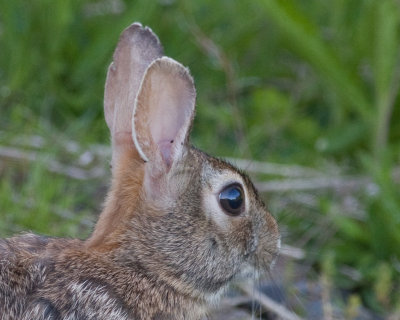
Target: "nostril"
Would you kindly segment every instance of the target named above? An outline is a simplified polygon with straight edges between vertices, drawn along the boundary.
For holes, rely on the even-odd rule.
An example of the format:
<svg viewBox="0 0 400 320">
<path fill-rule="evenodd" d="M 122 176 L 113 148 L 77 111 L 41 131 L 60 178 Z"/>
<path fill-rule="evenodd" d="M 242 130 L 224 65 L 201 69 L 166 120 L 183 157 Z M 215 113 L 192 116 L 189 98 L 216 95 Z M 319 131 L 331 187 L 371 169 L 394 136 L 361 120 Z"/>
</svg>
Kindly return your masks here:
<svg viewBox="0 0 400 320">
<path fill-rule="evenodd" d="M 253 238 L 251 250 L 253 254 L 257 249 L 258 245 L 258 238 L 254 236 Z"/>
<path fill-rule="evenodd" d="M 253 234 L 248 244 L 248 246 L 245 255 L 247 257 L 252 254 L 253 254 L 257 251 L 258 245 L 258 238 L 254 235 Z"/>
<path fill-rule="evenodd" d="M 215 238 L 213 237 L 212 236 L 209 240 L 212 248 L 215 249 L 218 247 L 218 244 Z"/>
</svg>

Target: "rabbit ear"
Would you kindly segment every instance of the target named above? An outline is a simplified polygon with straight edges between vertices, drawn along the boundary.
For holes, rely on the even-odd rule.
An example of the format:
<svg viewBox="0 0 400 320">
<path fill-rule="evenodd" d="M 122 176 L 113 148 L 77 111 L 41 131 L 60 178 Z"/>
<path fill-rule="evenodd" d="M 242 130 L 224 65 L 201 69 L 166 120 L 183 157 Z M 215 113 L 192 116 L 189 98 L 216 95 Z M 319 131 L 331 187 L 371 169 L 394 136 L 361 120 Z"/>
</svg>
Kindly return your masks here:
<svg viewBox="0 0 400 320">
<path fill-rule="evenodd" d="M 131 122 L 135 100 L 141 82 L 144 74 L 150 63 L 163 55 L 163 49 L 156 35 L 147 27 L 143 28 L 140 23 L 134 23 L 122 32 L 113 56 L 113 61 L 109 67 L 105 86 L 104 105 L 105 119 L 111 133 L 113 149 L 113 163 L 117 154 L 121 149 L 133 147 L 133 142 L 131 138 Z"/>
<path fill-rule="evenodd" d="M 173 59 L 167 57 L 163 57 L 154 61 L 147 70 L 144 77 L 136 100 L 132 125 L 132 133 L 135 145 L 139 153 L 143 160 L 155 164 L 158 169 L 164 168 L 168 171 L 175 161 L 181 157 L 188 140 L 189 133 L 194 116 L 195 98 L 196 94 L 192 77 L 187 69 Z"/>
</svg>

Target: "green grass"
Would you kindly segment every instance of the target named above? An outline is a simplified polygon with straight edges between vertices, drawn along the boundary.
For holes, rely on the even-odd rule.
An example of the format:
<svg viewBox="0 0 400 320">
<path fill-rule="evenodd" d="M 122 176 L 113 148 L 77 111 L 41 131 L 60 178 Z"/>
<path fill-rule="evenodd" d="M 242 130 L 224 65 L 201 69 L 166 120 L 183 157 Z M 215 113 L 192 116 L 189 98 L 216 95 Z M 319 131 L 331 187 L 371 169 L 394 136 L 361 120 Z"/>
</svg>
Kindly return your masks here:
<svg viewBox="0 0 400 320">
<path fill-rule="evenodd" d="M 358 301 L 381 314 L 388 314 L 399 305 L 400 211 L 399 177 L 394 174 L 399 167 L 400 135 L 400 112 L 398 94 L 400 81 L 400 7 L 396 0 L 320 1 L 316 0 L 198 1 L 100 1 L 0 0 L 0 147 L 11 147 L 39 154 L 35 162 L 14 161 L 0 156 L 0 236 L 6 236 L 26 230 L 58 236 L 87 237 L 100 209 L 108 178 L 80 181 L 49 171 L 48 163 L 55 160 L 64 166 L 73 165 L 89 170 L 95 166 L 107 170 L 107 158 L 93 151 L 95 146 L 109 144 L 108 130 L 104 122 L 102 104 L 105 74 L 120 32 L 134 20 L 152 27 L 164 44 L 166 54 L 189 66 L 195 79 L 198 93 L 197 112 L 192 138 L 195 145 L 214 155 L 302 165 L 314 168 L 332 179 L 340 173 L 366 177 L 370 181 L 365 187 L 348 193 L 330 189 L 267 194 L 272 211 L 277 215 L 283 229 L 287 229 L 285 241 L 304 248 L 308 254 L 304 263 L 323 271 L 327 255 L 334 271 L 328 272 L 337 286 L 352 295 L 343 303 L 350 308 Z M 86 152 L 96 158 L 88 164 L 81 164 L 79 158 Z M 359 277 L 347 277 L 341 271 L 344 267 L 356 271 Z M 281 177 L 277 175 L 257 175 L 257 180 L 268 181 Z M 40 146 L 30 143 L 28 137 L 41 136 Z"/>
</svg>

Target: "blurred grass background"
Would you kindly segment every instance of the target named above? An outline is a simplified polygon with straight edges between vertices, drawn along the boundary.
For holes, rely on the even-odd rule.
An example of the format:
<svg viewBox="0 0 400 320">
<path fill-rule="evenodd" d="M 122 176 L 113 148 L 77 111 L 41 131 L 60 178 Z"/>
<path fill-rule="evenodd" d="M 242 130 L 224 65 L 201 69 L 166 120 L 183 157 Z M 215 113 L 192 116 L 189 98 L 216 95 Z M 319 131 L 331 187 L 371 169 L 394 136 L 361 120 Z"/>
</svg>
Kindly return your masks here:
<svg viewBox="0 0 400 320">
<path fill-rule="evenodd" d="M 316 0 L 195 1 L 163 0 L 155 1 L 79 0 L 0 0 L 0 236 L 4 237 L 26 229 L 45 234 L 83 238 L 89 234 L 106 192 L 109 174 L 107 168 L 109 136 L 103 117 L 103 89 L 107 67 L 121 31 L 133 21 L 139 21 L 153 29 L 165 46 L 165 54 L 190 67 L 198 91 L 197 112 L 192 140 L 195 145 L 216 156 L 252 160 L 244 164 L 250 170 L 281 226 L 285 243 L 304 249 L 306 256 L 299 264 L 308 266 L 308 275 L 321 276 L 332 295 L 332 302 L 341 308 L 348 319 L 357 317 L 353 310 L 361 306 L 369 309 L 377 316 L 400 317 L 400 112 L 398 94 L 400 83 L 400 4 L 395 0 L 320 1 Z"/>
</svg>

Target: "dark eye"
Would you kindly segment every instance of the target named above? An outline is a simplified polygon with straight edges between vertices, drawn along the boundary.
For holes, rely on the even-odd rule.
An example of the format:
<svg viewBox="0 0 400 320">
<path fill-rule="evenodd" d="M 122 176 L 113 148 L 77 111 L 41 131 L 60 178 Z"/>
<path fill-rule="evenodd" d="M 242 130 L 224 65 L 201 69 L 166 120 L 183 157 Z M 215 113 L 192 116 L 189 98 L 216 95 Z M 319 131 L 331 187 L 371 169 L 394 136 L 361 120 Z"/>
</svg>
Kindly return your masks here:
<svg viewBox="0 0 400 320">
<path fill-rule="evenodd" d="M 219 195 L 219 201 L 221 206 L 227 214 L 234 215 L 239 215 L 243 211 L 244 203 L 244 198 L 243 191 L 240 185 L 236 184 L 232 184 L 224 188 Z"/>
</svg>

